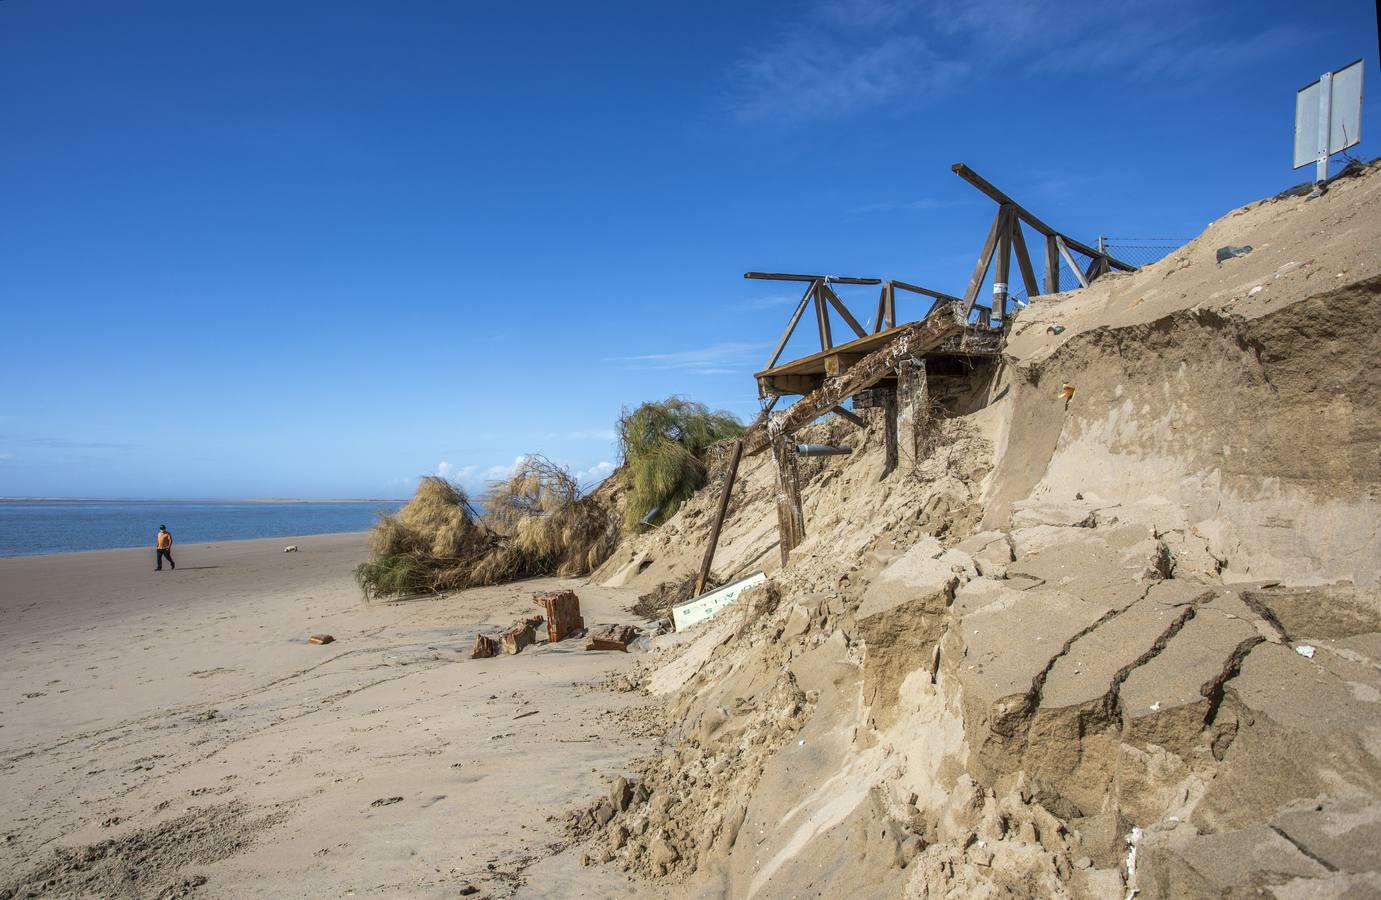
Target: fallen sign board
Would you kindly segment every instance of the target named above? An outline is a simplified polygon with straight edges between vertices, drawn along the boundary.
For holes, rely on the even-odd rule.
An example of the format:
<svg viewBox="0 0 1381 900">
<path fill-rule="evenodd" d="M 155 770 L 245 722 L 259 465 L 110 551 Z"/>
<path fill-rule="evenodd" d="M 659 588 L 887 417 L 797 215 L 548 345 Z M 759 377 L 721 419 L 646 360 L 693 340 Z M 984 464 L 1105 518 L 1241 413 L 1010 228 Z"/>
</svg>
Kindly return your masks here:
<svg viewBox="0 0 1381 900">
<path fill-rule="evenodd" d="M 714 617 L 725 607 L 734 602 L 744 591 L 766 581 L 766 574 L 758 572 L 709 592 L 672 608 L 672 617 L 675 630 L 680 631 Z"/>
</svg>

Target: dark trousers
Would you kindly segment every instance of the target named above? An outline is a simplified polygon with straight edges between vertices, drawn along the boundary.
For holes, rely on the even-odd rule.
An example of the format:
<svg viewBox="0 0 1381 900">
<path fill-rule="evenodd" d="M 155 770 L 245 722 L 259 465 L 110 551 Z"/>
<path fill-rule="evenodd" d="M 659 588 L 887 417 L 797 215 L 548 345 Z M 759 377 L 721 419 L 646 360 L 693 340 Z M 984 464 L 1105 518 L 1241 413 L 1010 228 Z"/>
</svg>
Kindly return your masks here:
<svg viewBox="0 0 1381 900">
<path fill-rule="evenodd" d="M 166 558 L 169 565 L 172 569 L 176 568 L 175 564 L 171 555 L 171 549 L 156 549 L 156 570 L 162 570 L 162 561 Z"/>
</svg>

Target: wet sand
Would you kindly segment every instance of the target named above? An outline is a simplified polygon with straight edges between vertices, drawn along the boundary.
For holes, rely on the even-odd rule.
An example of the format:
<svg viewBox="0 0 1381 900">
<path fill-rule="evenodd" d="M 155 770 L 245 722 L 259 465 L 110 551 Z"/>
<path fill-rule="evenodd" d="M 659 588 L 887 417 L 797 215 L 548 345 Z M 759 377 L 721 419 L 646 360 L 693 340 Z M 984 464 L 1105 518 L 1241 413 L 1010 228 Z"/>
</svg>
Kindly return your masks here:
<svg viewBox="0 0 1381 900">
<path fill-rule="evenodd" d="M 364 535 L 328 535 L 175 547 L 178 570 L 153 572 L 153 550 L 119 550 L 0 560 L 0 889 L 42 886 L 39 896 L 177 896 L 181 890 L 198 897 L 367 896 L 455 897 L 469 883 L 483 896 L 620 896 L 635 892 L 619 875 L 577 865 L 550 817 L 595 797 L 652 742 L 626 733 L 644 698 L 594 687 L 605 675 L 633 664 L 633 654 L 584 652 L 582 641 L 530 648 L 517 657 L 470 661 L 473 636 L 533 612 L 531 594 L 560 585 L 577 588 L 587 624 L 630 621 L 635 592 L 546 578 L 435 599 L 365 604 L 350 572 L 365 555 Z M 307 636 L 325 631 L 337 639 L 324 647 L 306 644 Z"/>
</svg>

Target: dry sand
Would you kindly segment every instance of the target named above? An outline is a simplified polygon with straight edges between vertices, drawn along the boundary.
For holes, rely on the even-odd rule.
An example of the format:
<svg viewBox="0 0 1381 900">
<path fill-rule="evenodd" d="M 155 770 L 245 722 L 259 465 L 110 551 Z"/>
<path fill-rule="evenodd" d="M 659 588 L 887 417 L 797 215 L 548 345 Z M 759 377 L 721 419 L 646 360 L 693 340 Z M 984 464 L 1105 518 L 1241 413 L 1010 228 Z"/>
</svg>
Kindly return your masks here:
<svg viewBox="0 0 1381 900">
<path fill-rule="evenodd" d="M 639 719 L 640 696 L 597 686 L 633 661 L 632 654 L 585 652 L 581 641 L 530 648 L 517 657 L 472 661 L 468 651 L 477 632 L 534 612 L 531 594 L 557 586 L 576 586 L 587 624 L 630 621 L 635 593 L 550 579 L 393 604 L 365 604 L 349 573 L 365 554 L 364 535 L 335 535 L 179 546 L 177 571 L 153 572 L 153 551 L 120 550 L 0 560 L 0 797 L 0 896 L 183 896 L 211 897 L 364 896 L 456 897 L 468 883 L 482 896 L 619 896 L 633 890 L 621 874 L 579 866 L 570 853 L 527 868 L 562 847 L 562 830 L 547 818 L 596 795 L 652 742 L 629 734 Z M 325 631 L 337 639 L 326 646 L 307 645 L 307 636 Z"/>
</svg>

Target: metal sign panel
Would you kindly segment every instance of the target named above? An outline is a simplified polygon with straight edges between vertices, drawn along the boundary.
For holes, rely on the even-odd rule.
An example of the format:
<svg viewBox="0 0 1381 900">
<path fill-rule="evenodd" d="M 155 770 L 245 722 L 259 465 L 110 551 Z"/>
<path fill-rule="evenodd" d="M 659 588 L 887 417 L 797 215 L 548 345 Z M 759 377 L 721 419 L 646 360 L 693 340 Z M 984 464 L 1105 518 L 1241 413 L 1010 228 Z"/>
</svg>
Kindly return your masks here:
<svg viewBox="0 0 1381 900">
<path fill-rule="evenodd" d="M 1363 59 L 1346 66 L 1297 91 L 1294 142 L 1293 167 L 1300 168 L 1359 143 L 1363 85 Z"/>
<path fill-rule="evenodd" d="M 744 591 L 765 581 L 767 576 L 761 571 L 695 598 L 672 608 L 673 623 L 676 631 L 682 631 L 691 626 L 712 618 L 724 608 L 734 602 Z"/>
</svg>

